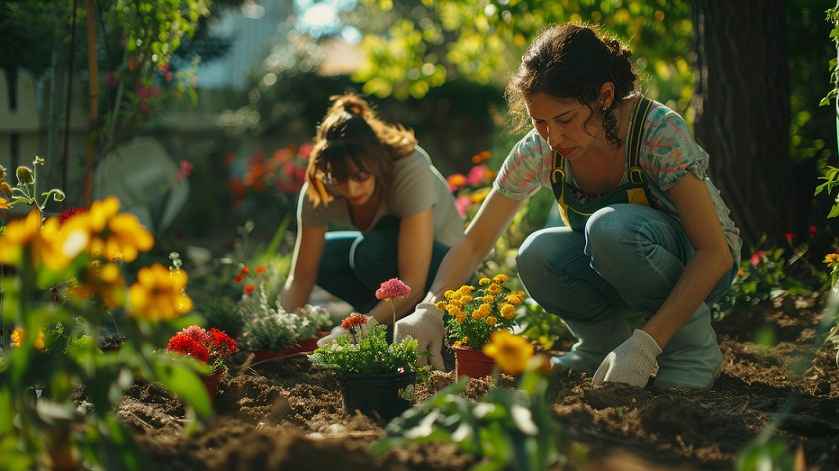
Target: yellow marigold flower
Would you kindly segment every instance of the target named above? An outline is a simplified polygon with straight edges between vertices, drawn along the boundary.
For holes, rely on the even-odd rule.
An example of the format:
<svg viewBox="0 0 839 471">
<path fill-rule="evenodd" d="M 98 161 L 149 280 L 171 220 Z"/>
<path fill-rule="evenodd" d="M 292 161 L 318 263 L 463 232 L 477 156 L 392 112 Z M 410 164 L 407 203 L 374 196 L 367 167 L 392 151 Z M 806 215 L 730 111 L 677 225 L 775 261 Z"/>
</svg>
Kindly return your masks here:
<svg viewBox="0 0 839 471">
<path fill-rule="evenodd" d="M 460 297 L 459 301 L 464 305 L 469 303 L 472 302 L 473 298 L 471 295 L 464 295 Z"/>
<path fill-rule="evenodd" d="M 479 284 L 482 286 L 486 286 L 490 284 L 491 282 L 490 278 L 484 277 L 479 280 Z"/>
<path fill-rule="evenodd" d="M 508 303 L 504 303 L 501 308 L 500 311 L 502 315 L 505 319 L 512 319 L 515 315 L 515 306 L 511 304 Z"/>
<path fill-rule="evenodd" d="M 481 304 L 477 310 L 476 312 L 479 313 L 480 317 L 485 317 L 491 314 L 492 310 L 492 306 L 489 304 Z"/>
<path fill-rule="evenodd" d="M 502 284 L 509 280 L 509 276 L 505 274 L 497 274 L 493 279 L 494 283 Z"/>
<path fill-rule="evenodd" d="M 447 311 L 450 315 L 455 316 L 456 316 L 462 311 L 461 307 L 455 304 L 449 304 L 447 307 Z"/>
<path fill-rule="evenodd" d="M 23 340 L 23 330 L 19 328 L 15 328 L 11 335 L 11 345 L 14 347 L 21 347 Z"/>
<path fill-rule="evenodd" d="M 830 253 L 825 256 L 825 257 L 823 262 L 828 265 L 831 265 L 839 263 L 839 253 Z"/>
<path fill-rule="evenodd" d="M 497 284 L 491 284 L 487 289 L 490 293 L 495 294 L 499 293 L 501 291 L 501 287 Z"/>
<path fill-rule="evenodd" d="M 457 322 L 462 324 L 465 321 L 466 317 L 465 313 L 461 311 L 455 316 L 455 318 Z"/>
<path fill-rule="evenodd" d="M 446 302 L 441 300 L 436 303 L 435 304 L 436 307 L 442 311 L 446 311 L 447 309 L 447 304 Z"/>
<path fill-rule="evenodd" d="M 134 316 L 156 321 L 174 318 L 192 310 L 192 301 L 184 291 L 187 284 L 187 274 L 181 270 L 171 271 L 158 263 L 154 265 L 140 269 L 137 282 L 129 289 L 129 313 Z"/>
<path fill-rule="evenodd" d="M 445 298 L 450 300 L 457 296 L 457 292 L 456 292 L 453 290 L 446 290 L 444 294 L 444 296 Z"/>
<path fill-rule="evenodd" d="M 480 320 L 483 316 L 484 317 L 481 313 L 480 310 L 476 310 L 471 313 L 471 315 L 472 319 L 476 320 Z"/>
<path fill-rule="evenodd" d="M 487 325 L 494 326 L 497 322 L 497 321 L 496 317 L 492 316 L 489 316 L 484 319 L 484 320 Z"/>
<path fill-rule="evenodd" d="M 11 335 L 11 345 L 14 347 L 20 347 L 23 343 L 25 331 L 17 326 L 13 331 Z M 39 331 L 38 335 L 33 344 L 36 349 L 43 351 L 45 348 L 45 336 L 43 331 Z"/>
<path fill-rule="evenodd" d="M 522 337 L 514 335 L 504 330 L 500 330 L 492 334 L 490 341 L 483 349 L 484 354 L 494 359 L 501 370 L 508 374 L 517 375 L 523 372 L 534 352 L 533 347 L 527 340 Z"/>
<path fill-rule="evenodd" d="M 484 187 L 470 194 L 469 198 L 473 204 L 477 204 L 481 203 L 485 199 L 489 192 L 491 188 L 489 187 Z"/>
<path fill-rule="evenodd" d="M 481 298 L 481 301 L 484 303 L 490 303 L 494 302 L 496 298 L 492 295 L 491 294 L 487 294 Z"/>
<path fill-rule="evenodd" d="M 505 297 L 506 302 L 514 305 L 518 305 L 522 303 L 522 301 L 521 297 L 515 294 L 510 294 Z"/>
<path fill-rule="evenodd" d="M 470 285 L 463 285 L 458 289 L 458 293 L 462 296 L 465 295 L 470 295 L 474 291 L 474 287 Z"/>
<path fill-rule="evenodd" d="M 0 197 L 0 209 L 8 209 L 10 208 L 8 200 L 2 197 Z"/>
<path fill-rule="evenodd" d="M 103 245 L 104 251 L 103 256 L 109 260 L 119 260 L 130 262 L 136 259 L 139 251 L 146 251 L 152 248 L 154 240 L 150 232 L 143 226 L 135 215 L 128 213 L 120 213 L 111 219 L 107 225 L 110 233 Z"/>
</svg>

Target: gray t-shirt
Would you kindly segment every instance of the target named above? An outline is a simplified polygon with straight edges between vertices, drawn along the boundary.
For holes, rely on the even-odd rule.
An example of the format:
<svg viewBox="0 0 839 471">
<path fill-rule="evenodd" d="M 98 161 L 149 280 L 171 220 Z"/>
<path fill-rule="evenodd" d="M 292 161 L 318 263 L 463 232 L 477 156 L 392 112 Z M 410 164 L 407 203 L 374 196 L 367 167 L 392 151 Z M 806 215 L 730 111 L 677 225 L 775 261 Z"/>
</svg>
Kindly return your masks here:
<svg viewBox="0 0 839 471">
<path fill-rule="evenodd" d="M 413 154 L 395 161 L 391 184 L 378 209 L 370 229 L 385 215 L 394 215 L 400 218 L 411 216 L 427 209 L 432 208 L 435 241 L 450 247 L 464 238 L 464 221 L 457 211 L 446 180 L 433 165 L 429 155 L 418 146 Z M 346 200 L 338 197 L 326 204 L 321 205 L 316 208 L 307 196 L 308 182 L 301 189 L 298 205 L 297 217 L 299 226 L 325 226 L 334 225 L 346 227 L 353 226 Z"/>
</svg>

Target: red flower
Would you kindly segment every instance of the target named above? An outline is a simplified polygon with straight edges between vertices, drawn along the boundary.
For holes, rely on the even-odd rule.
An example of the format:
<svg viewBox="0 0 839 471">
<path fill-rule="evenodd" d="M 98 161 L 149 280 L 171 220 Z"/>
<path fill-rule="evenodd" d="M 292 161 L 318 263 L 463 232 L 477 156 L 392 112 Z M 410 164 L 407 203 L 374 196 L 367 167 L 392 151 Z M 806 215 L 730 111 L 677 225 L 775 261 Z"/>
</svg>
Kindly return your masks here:
<svg viewBox="0 0 839 471">
<path fill-rule="evenodd" d="M 788 243 L 788 244 L 792 245 L 796 236 L 796 234 L 792 232 L 786 232 L 784 235 L 785 238 Z"/>
<path fill-rule="evenodd" d="M 368 322 L 368 317 L 357 313 L 354 313 L 342 320 L 341 327 L 348 330 L 354 329 L 352 328 L 363 325 Z"/>
<path fill-rule="evenodd" d="M 763 260 L 765 257 L 765 251 L 761 250 L 757 250 L 751 255 L 750 262 L 753 267 L 757 267 Z"/>
<path fill-rule="evenodd" d="M 199 326 L 195 325 L 191 325 L 181 330 L 179 333 L 184 335 L 202 344 L 207 345 L 211 342 L 212 337 L 206 330 Z"/>
<path fill-rule="evenodd" d="M 179 169 L 176 176 L 177 181 L 183 181 L 187 179 L 191 174 L 193 169 L 193 165 L 189 161 L 185 160 L 181 160 L 179 165 Z"/>
<path fill-rule="evenodd" d="M 267 268 L 263 265 L 260 265 L 256 267 L 255 271 L 257 274 L 261 274 L 265 272 Z"/>
<path fill-rule="evenodd" d="M 66 222 L 69 219 L 76 215 L 86 212 L 87 210 L 86 208 L 77 207 L 71 208 L 64 211 L 59 215 L 59 222 L 62 224 Z"/>
<path fill-rule="evenodd" d="M 182 333 L 178 333 L 170 339 L 167 346 L 167 350 L 190 356 L 206 363 L 209 359 L 209 349 L 199 342 L 187 335 Z"/>
<path fill-rule="evenodd" d="M 380 287 L 376 291 L 375 295 L 378 300 L 383 300 L 408 296 L 411 292 L 411 288 L 406 284 L 397 278 L 392 278 L 381 283 Z"/>
<path fill-rule="evenodd" d="M 810 225 L 809 228 L 809 235 L 811 238 L 815 238 L 817 234 L 817 229 L 816 225 Z"/>
<path fill-rule="evenodd" d="M 246 284 L 243 289 L 244 294 L 247 295 L 251 295 L 255 289 L 255 285 L 251 284 Z"/>
<path fill-rule="evenodd" d="M 212 338 L 212 342 L 216 353 L 222 357 L 226 357 L 235 352 L 239 350 L 238 349 L 236 342 L 224 332 L 214 328 L 208 330 Z"/>
</svg>

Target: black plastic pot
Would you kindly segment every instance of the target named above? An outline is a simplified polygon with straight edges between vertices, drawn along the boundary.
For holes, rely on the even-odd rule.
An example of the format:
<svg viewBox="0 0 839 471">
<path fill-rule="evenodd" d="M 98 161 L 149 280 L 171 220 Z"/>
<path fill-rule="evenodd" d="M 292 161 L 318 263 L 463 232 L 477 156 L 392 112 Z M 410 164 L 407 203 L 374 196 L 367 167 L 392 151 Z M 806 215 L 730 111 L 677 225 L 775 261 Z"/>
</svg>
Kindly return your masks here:
<svg viewBox="0 0 839 471">
<path fill-rule="evenodd" d="M 343 398 L 344 411 L 351 414 L 358 410 L 366 415 L 388 421 L 398 416 L 411 406 L 413 395 L 413 385 L 416 380 L 416 373 L 404 373 L 392 375 L 343 376 L 338 378 Z"/>
</svg>

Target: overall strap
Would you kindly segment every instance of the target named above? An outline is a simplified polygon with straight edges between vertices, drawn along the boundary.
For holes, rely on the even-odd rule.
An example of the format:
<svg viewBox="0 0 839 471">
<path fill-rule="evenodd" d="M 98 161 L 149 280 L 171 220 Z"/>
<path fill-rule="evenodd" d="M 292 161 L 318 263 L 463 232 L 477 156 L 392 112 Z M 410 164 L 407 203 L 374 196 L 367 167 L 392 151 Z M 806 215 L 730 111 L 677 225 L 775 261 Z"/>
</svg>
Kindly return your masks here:
<svg viewBox="0 0 839 471">
<path fill-rule="evenodd" d="M 650 206 L 650 197 L 642 170 L 640 164 L 640 154 L 644 127 L 648 113 L 652 106 L 652 101 L 645 97 L 641 96 L 633 114 L 626 143 L 628 155 L 628 178 L 632 187 L 627 190 L 627 196 L 628 202 L 648 206 Z"/>
<path fill-rule="evenodd" d="M 643 184 L 644 180 L 640 165 L 640 153 L 643 141 L 642 140 L 644 127 L 648 113 L 652 106 L 652 101 L 645 97 L 641 96 L 633 114 L 627 138 L 627 142 L 629 179 L 632 183 L 638 183 Z"/>
</svg>

